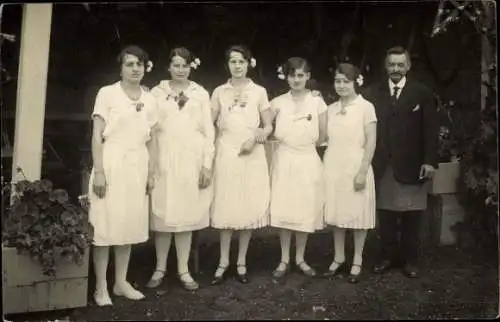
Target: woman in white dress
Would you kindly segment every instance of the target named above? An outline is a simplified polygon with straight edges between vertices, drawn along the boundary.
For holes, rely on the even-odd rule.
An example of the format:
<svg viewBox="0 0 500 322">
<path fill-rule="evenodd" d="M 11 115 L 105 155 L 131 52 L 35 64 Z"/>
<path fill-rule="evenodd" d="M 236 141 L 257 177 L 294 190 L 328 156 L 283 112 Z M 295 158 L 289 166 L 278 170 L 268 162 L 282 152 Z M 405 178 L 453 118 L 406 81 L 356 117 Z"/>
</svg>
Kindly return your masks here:
<svg viewBox="0 0 500 322">
<path fill-rule="evenodd" d="M 375 228 L 375 191 L 374 178 L 371 163 L 376 143 L 376 118 L 374 106 L 362 97 L 358 92 L 363 80 L 359 70 L 351 64 L 343 63 L 336 70 L 334 76 L 334 88 L 341 99 L 329 106 L 328 115 L 328 146 L 324 158 L 324 166 L 326 194 L 325 217 L 326 224 L 333 226 L 335 257 L 325 276 L 332 276 L 339 272 L 345 261 L 345 229 L 352 229 L 354 237 L 354 254 L 348 282 L 357 284 L 361 272 L 363 249 L 368 229 Z"/>
<path fill-rule="evenodd" d="M 273 277 L 280 278 L 285 275 L 289 267 L 290 248 L 292 233 L 296 236 L 296 249 L 295 262 L 298 268 L 307 276 L 315 276 L 316 272 L 304 261 L 304 255 L 308 238 L 308 234 L 323 228 L 323 206 L 322 163 L 316 149 L 320 132 L 324 133 L 326 129 L 326 113 L 327 107 L 321 96 L 312 94 L 305 86 L 310 77 L 310 65 L 304 58 L 292 57 L 279 69 L 280 77 L 288 82 L 291 91 L 277 97 L 271 101 L 271 108 L 276 114 L 276 125 L 274 136 L 278 139 L 279 143 L 272 159 L 272 173 L 270 215 L 270 226 L 280 228 L 281 261 L 278 267 L 273 271 Z"/>
<path fill-rule="evenodd" d="M 254 83 L 247 75 L 249 67 L 254 68 L 256 63 L 249 50 L 243 46 L 231 46 L 226 52 L 226 63 L 231 76 L 227 83 L 217 87 L 212 94 L 212 110 L 213 118 L 217 125 L 218 133 L 216 141 L 216 153 L 214 175 L 214 198 L 211 214 L 211 226 L 220 230 L 220 255 L 219 264 L 212 285 L 219 284 L 224 280 L 224 274 L 228 268 L 231 237 L 234 230 L 240 230 L 237 266 L 237 278 L 242 283 L 248 283 L 246 264 L 246 256 L 253 229 L 259 228 L 268 225 L 269 217 L 268 213 L 270 193 L 268 165 L 263 144 L 272 131 L 272 120 L 273 114 L 269 107 L 268 97 L 265 88 Z M 258 128 L 262 121 L 264 128 Z"/>
<path fill-rule="evenodd" d="M 214 152 L 214 128 L 212 120 L 209 94 L 203 87 L 189 79 L 191 69 L 196 69 L 201 62 L 187 48 L 179 47 L 170 51 L 168 69 L 172 80 L 164 80 L 151 90 L 158 102 L 159 117 L 158 150 L 159 154 L 158 173 L 152 195 L 152 204 L 151 229 L 155 232 L 156 268 L 146 287 L 153 288 L 159 286 L 165 274 L 172 236 L 175 236 L 175 241 L 179 279 L 187 290 L 195 290 L 200 286 L 190 275 L 188 265 L 192 239 L 192 232 L 209 226 L 209 210 L 212 199 L 211 174 Z"/>
<path fill-rule="evenodd" d="M 93 245 L 94 243 L 93 257 L 96 280 L 95 300 L 98 306 L 112 305 L 107 286 L 106 274 L 109 257 L 109 246 L 114 246 L 115 262 L 115 280 L 113 293 L 134 300 L 144 299 L 144 294 L 133 288 L 126 278 L 132 244 L 144 242 L 148 239 L 149 230 L 147 193 L 151 191 L 153 184 L 153 174 L 156 151 L 155 126 L 157 122 L 157 105 L 155 97 L 142 89 L 140 83 L 143 78 L 145 70 L 149 71 L 153 67 L 146 52 L 137 46 L 127 46 L 119 55 L 121 81 L 101 88 L 97 95 L 92 115 L 93 121 L 92 146 L 93 168 L 89 183 L 90 201 L 89 218 L 94 230 Z"/>
</svg>

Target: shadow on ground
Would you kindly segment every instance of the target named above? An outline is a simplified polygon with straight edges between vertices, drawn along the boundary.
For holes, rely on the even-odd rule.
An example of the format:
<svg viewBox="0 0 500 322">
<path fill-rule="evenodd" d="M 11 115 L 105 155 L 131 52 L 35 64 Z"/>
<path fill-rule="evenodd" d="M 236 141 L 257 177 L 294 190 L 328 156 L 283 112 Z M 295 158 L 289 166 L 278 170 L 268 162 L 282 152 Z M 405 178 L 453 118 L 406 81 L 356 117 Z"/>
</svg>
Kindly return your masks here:
<svg viewBox="0 0 500 322">
<path fill-rule="evenodd" d="M 168 273 L 162 285 L 156 291 L 143 288 L 154 268 L 154 246 L 150 243 L 134 246 L 128 278 L 145 293 L 147 299 L 134 303 L 123 298 L 114 298 L 114 308 L 97 308 L 90 295 L 88 307 L 64 311 L 23 314 L 8 316 L 8 320 L 75 320 L 98 321 L 123 320 L 144 320 L 285 319 L 361 319 L 460 319 L 493 318 L 498 314 L 498 266 L 497 253 L 476 249 L 459 249 L 455 247 L 444 247 L 428 250 L 422 257 L 423 270 L 420 279 L 407 279 L 397 269 L 381 276 L 372 274 L 370 270 L 376 256 L 378 238 L 373 232 L 369 236 L 366 246 L 362 281 L 355 285 L 348 284 L 345 275 L 328 280 L 306 278 L 295 270 L 283 281 L 276 283 L 270 278 L 270 274 L 280 260 L 280 248 L 277 234 L 269 230 L 256 234 L 251 242 L 247 260 L 251 283 L 244 286 L 234 279 L 235 268 L 230 269 L 227 282 L 219 286 L 210 286 L 210 282 L 217 264 L 219 248 L 216 231 L 202 232 L 200 250 L 200 271 L 197 278 L 202 287 L 194 292 L 188 292 L 181 288 L 176 276 L 175 252 L 173 246 L 169 258 Z M 306 257 L 311 266 L 321 271 L 327 269 L 332 259 L 332 239 L 329 232 L 310 235 Z M 352 254 L 352 243 L 347 243 L 347 262 Z M 89 279 L 89 296 L 93 288 L 94 280 L 91 272 Z M 232 245 L 232 264 L 235 260 L 237 245 Z"/>
</svg>

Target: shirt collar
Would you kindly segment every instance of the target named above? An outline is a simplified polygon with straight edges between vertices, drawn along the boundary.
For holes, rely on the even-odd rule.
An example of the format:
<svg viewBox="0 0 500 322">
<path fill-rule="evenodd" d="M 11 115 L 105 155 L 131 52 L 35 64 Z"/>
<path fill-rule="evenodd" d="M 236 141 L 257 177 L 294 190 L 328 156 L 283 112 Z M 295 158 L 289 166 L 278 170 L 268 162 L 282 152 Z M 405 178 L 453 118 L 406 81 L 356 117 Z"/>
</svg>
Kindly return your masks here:
<svg viewBox="0 0 500 322">
<path fill-rule="evenodd" d="M 170 82 L 168 80 L 164 80 L 160 82 L 159 87 L 160 87 L 166 91 L 168 93 L 174 93 L 174 92 L 170 86 Z M 190 92 L 195 91 L 198 86 L 198 84 L 190 80 L 189 85 L 185 91 L 183 92 Z"/>
<path fill-rule="evenodd" d="M 344 106 L 348 106 L 356 104 L 360 102 L 363 98 L 361 94 L 357 94 L 356 98 L 350 102 L 346 105 Z M 341 104 L 341 101 L 339 97 L 338 103 Z"/>
<path fill-rule="evenodd" d="M 230 79 L 226 82 L 226 83 L 222 85 L 223 89 L 232 89 L 235 87 L 231 84 Z M 246 89 L 253 86 L 254 85 L 254 81 L 253 83 L 252 79 L 247 79 L 249 80 L 248 84 L 243 87 L 243 89 Z"/>
<path fill-rule="evenodd" d="M 308 100 L 310 97 L 314 97 L 312 95 L 312 91 L 309 90 L 306 94 L 304 98 L 304 100 Z M 293 100 L 292 94 L 290 89 L 287 93 L 286 93 L 289 99 Z"/>
<path fill-rule="evenodd" d="M 405 86 L 406 82 L 406 76 L 405 76 L 396 84 L 394 84 L 390 79 L 388 80 L 389 84 L 389 87 L 391 91 L 391 93 L 396 85 L 400 90 Z"/>
</svg>

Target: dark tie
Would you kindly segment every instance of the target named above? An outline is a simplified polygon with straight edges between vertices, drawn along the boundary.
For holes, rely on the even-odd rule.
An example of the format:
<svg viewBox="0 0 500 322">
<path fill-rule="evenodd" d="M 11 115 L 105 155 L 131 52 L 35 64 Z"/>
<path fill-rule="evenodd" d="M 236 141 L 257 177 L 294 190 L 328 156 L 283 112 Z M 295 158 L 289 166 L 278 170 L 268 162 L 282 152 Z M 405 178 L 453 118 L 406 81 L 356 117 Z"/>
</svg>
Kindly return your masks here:
<svg viewBox="0 0 500 322">
<path fill-rule="evenodd" d="M 393 91 L 393 93 L 391 97 L 391 102 L 392 100 L 393 104 L 396 104 L 398 98 L 397 96 L 400 89 L 398 86 L 394 86 Z"/>
</svg>

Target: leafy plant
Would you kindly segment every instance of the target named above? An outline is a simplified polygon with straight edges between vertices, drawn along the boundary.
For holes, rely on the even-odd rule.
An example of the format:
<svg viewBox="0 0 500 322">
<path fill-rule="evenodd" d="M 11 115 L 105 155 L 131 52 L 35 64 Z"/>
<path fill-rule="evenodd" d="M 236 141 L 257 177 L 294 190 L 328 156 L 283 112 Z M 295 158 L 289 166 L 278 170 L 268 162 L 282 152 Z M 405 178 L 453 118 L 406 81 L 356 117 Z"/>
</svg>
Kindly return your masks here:
<svg viewBox="0 0 500 322">
<path fill-rule="evenodd" d="M 475 134 L 474 140 L 466 148 L 462 163 L 462 175 L 459 181 L 463 184 L 463 189 L 461 193 L 463 199 L 463 203 L 468 209 L 471 214 L 465 218 L 477 238 L 483 246 L 491 246 L 495 248 L 498 241 L 497 231 L 498 223 L 498 178 L 497 121 L 496 106 L 497 102 L 496 77 L 491 77 L 492 86 L 487 89 L 485 106 L 480 115 L 480 121 Z M 496 72 L 496 66 L 492 66 L 492 70 Z"/>
<path fill-rule="evenodd" d="M 2 241 L 4 246 L 16 248 L 20 254 L 28 255 L 40 263 L 44 274 L 55 278 L 57 265 L 61 260 L 81 265 L 85 253 L 90 243 L 90 231 L 87 216 L 87 204 L 84 197 L 77 203 L 72 203 L 65 189 L 54 189 L 51 180 L 44 179 L 34 181 L 22 180 L 13 185 L 14 191 L 12 204 L 7 209 L 7 216 L 4 220 L 2 232 Z"/>
<path fill-rule="evenodd" d="M 4 220 L 4 216 L 3 214 L 7 213 L 8 207 L 10 203 L 10 193 L 11 189 L 10 184 L 9 182 L 5 181 L 4 177 L 3 164 L 1 167 L 1 189 L 2 201 L 1 205 L 2 213 L 2 228 L 3 226 Z"/>
<path fill-rule="evenodd" d="M 473 141 L 478 120 L 477 113 L 474 109 L 468 108 L 459 103 L 454 100 L 444 100 L 436 94 L 437 107 L 440 118 L 439 145 L 438 149 L 439 161 L 442 162 L 447 162 L 456 161 L 461 159 L 467 147 Z"/>
<path fill-rule="evenodd" d="M 471 134 L 471 138 L 462 143 L 461 174 L 459 188 L 461 202 L 467 211 L 464 224 L 456 227 L 464 233 L 471 234 L 474 238 L 474 242 L 479 242 L 478 246 L 486 246 L 497 251 L 498 237 L 498 184 L 497 109 L 497 66 L 495 61 L 497 40 L 495 13 L 495 3 L 488 1 L 470 1 L 460 5 L 455 2 L 440 1 L 432 34 L 434 36 L 446 31 L 446 26 L 454 21 L 469 20 L 481 42 L 481 77 L 482 83 L 481 102 L 477 102 L 477 107 L 482 106 L 479 114 L 476 109 L 477 118 L 473 118 L 474 129 L 463 131 Z M 449 16 L 440 23 L 442 16 L 446 14 L 444 8 L 445 4 L 453 4 L 454 8 Z M 469 115 L 462 114 L 462 119 L 468 119 Z"/>
</svg>

